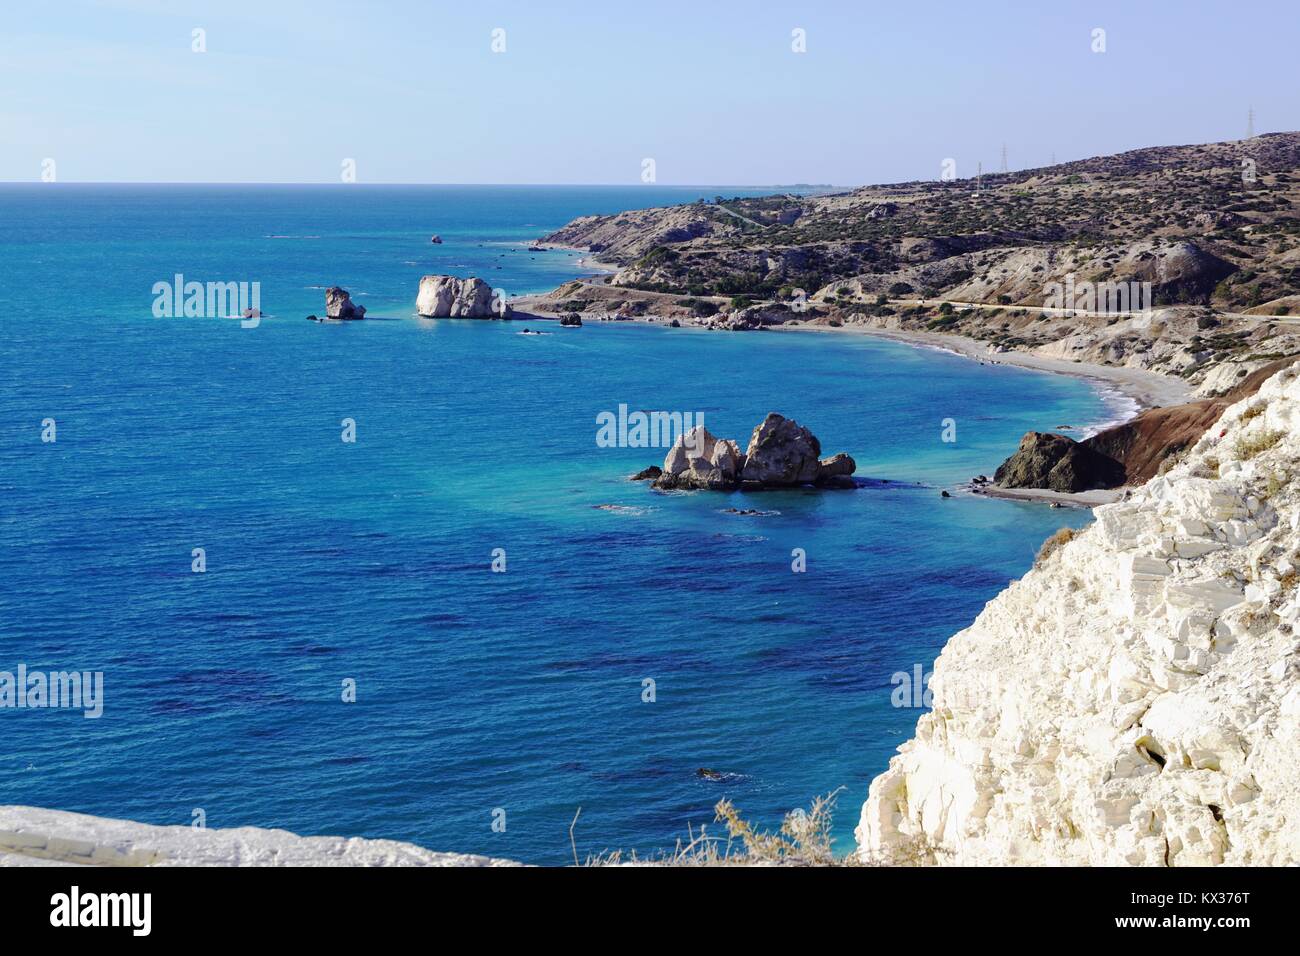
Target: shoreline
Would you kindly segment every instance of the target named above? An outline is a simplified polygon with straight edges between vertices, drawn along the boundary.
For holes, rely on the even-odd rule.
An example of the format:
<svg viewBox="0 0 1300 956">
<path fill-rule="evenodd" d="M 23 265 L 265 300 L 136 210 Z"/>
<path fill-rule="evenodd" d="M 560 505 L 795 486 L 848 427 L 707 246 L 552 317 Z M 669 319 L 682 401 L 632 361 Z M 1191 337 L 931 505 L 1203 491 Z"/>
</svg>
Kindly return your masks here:
<svg viewBox="0 0 1300 956">
<path fill-rule="evenodd" d="M 918 347 L 938 349 L 989 365 L 1005 365 L 1087 379 L 1105 388 L 1110 388 L 1134 402 L 1137 407 L 1128 417 L 1103 426 L 1107 427 L 1129 421 L 1139 413 L 1151 408 L 1182 404 L 1195 400 L 1194 392 L 1184 381 L 1155 372 L 1118 366 L 1109 366 L 1047 358 L 1026 352 L 1014 351 L 989 353 L 985 344 L 976 340 L 950 334 L 865 327 L 839 327 L 800 325 L 772 327 L 774 331 L 821 331 L 833 333 L 861 333 L 900 342 Z"/>
<path fill-rule="evenodd" d="M 764 331 L 837 333 L 867 335 L 922 349 L 933 349 L 989 365 L 1002 365 L 1081 379 L 1093 386 L 1104 405 L 1114 410 L 1117 416 L 1078 428 L 1071 437 L 1079 441 L 1105 429 L 1124 424 L 1148 409 L 1183 404 L 1195 400 L 1193 389 L 1182 379 L 1147 370 L 1049 358 L 1022 351 L 989 352 L 987 343 L 953 334 L 883 328 L 863 325 L 833 326 L 803 323 L 765 327 Z M 950 488 L 956 494 L 1049 505 L 1053 507 L 1091 508 L 1123 499 L 1127 486 L 1070 493 L 1041 489 L 999 488 L 970 481 Z M 541 307 L 543 294 L 518 297 L 516 306 L 537 319 L 557 320 L 560 315 Z M 668 326 L 668 320 L 657 315 L 625 319 L 643 324 Z M 575 281 L 605 284 L 607 274 L 577 276 Z M 1041 429 L 1055 434 L 1060 432 L 1051 426 Z M 578 260 L 589 267 L 596 260 Z M 601 262 L 601 268 L 617 269 Z"/>
<path fill-rule="evenodd" d="M 1196 399 L 1193 389 L 1181 379 L 1147 370 L 1049 358 L 1022 351 L 988 352 L 986 343 L 960 336 L 943 333 L 891 329 L 860 325 L 838 327 L 805 323 L 767 327 L 765 331 L 790 332 L 815 332 L 841 334 L 863 334 L 895 341 L 921 348 L 938 349 L 989 365 L 1006 365 L 1090 380 L 1104 390 L 1111 389 L 1136 405 L 1125 417 L 1100 424 L 1099 429 L 1121 424 L 1152 408 L 1184 404 Z M 541 307 L 541 299 L 550 292 L 518 296 L 511 302 L 514 307 L 540 319 L 558 319 L 561 314 Z M 661 317 L 645 316 L 626 319 L 647 324 L 668 326 L 668 320 Z M 578 260 L 585 266 L 617 271 L 619 267 L 591 260 Z M 592 275 L 581 275 L 570 281 L 604 280 L 608 272 Z"/>
<path fill-rule="evenodd" d="M 582 254 L 574 263 L 585 269 L 596 270 L 591 274 L 577 275 L 573 281 L 586 281 L 592 279 L 601 279 L 620 270 L 621 266 L 596 259 L 589 249 L 555 243 L 536 242 L 531 244 L 530 248 L 550 251 L 568 251 Z M 520 296 L 524 298 L 529 296 Z"/>
</svg>

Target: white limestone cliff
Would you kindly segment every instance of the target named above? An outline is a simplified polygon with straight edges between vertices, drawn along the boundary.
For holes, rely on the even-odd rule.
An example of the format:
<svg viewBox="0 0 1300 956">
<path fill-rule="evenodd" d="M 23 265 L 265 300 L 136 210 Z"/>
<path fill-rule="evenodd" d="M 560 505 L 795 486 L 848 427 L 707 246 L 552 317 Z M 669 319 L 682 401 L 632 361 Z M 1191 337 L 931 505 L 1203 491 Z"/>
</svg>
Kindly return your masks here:
<svg viewBox="0 0 1300 956">
<path fill-rule="evenodd" d="M 302 837 L 284 830 L 249 827 L 226 829 L 198 829 L 183 825 L 159 826 L 34 807 L 0 806 L 0 866 L 83 865 L 108 866 L 512 866 L 512 861 L 466 854 L 433 852 L 413 844 L 398 841 L 335 837 Z"/>
<path fill-rule="evenodd" d="M 1300 374 L 1292 367 L 1270 378 L 1256 396 L 1232 406 L 1181 462 L 1120 502 L 1096 508 L 1096 520 L 989 603 L 971 626 L 951 638 L 933 668 L 933 709 L 919 719 L 915 735 L 872 783 L 856 833 L 861 857 L 882 860 L 923 859 L 943 864 L 1190 865 L 1283 865 L 1300 863 L 1300 480 Z"/>
</svg>

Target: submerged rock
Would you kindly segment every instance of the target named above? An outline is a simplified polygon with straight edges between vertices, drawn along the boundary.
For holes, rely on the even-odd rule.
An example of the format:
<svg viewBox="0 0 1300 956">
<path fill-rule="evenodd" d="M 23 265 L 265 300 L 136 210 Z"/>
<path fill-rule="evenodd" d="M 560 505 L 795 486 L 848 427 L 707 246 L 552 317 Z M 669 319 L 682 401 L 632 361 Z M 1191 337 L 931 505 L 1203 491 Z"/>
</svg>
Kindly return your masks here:
<svg viewBox="0 0 1300 956">
<path fill-rule="evenodd" d="M 416 306 L 417 313 L 422 316 L 440 318 L 444 317 L 491 318 L 498 314 L 494 309 L 494 291 L 488 283 L 477 277 L 462 279 L 447 275 L 426 275 L 421 278 Z M 510 306 L 504 306 L 502 317 L 510 314 Z"/>
<path fill-rule="evenodd" d="M 351 301 L 350 294 L 341 287 L 334 286 L 329 288 L 325 291 L 326 311 L 326 318 L 345 320 L 358 320 L 364 318 L 366 311 L 365 306 L 355 304 Z"/>
</svg>

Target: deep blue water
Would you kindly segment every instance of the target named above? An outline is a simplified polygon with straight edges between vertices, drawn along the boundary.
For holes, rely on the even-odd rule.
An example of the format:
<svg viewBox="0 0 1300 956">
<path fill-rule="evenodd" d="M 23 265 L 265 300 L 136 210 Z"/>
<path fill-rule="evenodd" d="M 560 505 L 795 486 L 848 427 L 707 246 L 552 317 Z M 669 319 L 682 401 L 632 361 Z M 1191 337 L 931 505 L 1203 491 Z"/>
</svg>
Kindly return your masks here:
<svg viewBox="0 0 1300 956">
<path fill-rule="evenodd" d="M 521 337 L 518 323 L 415 320 L 417 277 L 430 271 L 480 275 L 513 294 L 546 289 L 578 273 L 572 253 L 527 253 L 525 243 L 576 215 L 693 199 L 714 190 L 467 187 L 103 187 L 0 186 L 0 296 L 0 668 L 104 671 L 105 715 L 89 721 L 76 711 L 0 709 L 0 801 L 185 825 L 201 807 L 210 826 L 282 827 L 305 834 L 360 834 L 551 864 L 570 859 L 568 827 L 579 805 L 578 852 L 668 847 L 725 795 L 765 825 L 818 794 L 843 787 L 836 828 L 846 850 L 868 783 L 912 730 L 919 710 L 892 708 L 890 675 L 932 662 L 942 644 L 1030 562 L 1037 546 L 1056 526 L 1086 522 L 1087 513 L 968 498 L 940 499 L 939 488 L 995 466 L 1026 430 L 1105 419 L 1103 399 L 1084 383 L 848 335 L 711 333 L 614 322 Z M 859 462 L 859 475 L 919 484 L 825 493 L 659 495 L 624 478 L 664 452 L 596 447 L 596 414 L 619 407 L 701 412 L 713 433 L 742 439 L 772 409 L 794 417 Z M 266 319 L 254 330 L 223 318 L 153 318 L 151 286 L 178 273 L 203 281 L 260 281 Z M 302 321 L 335 282 L 351 289 L 376 321 L 323 325 Z M 723 514 L 727 506 L 777 512 L 761 518 Z M 806 550 L 807 572 L 791 573 L 792 548 Z M 939 441 L 946 417 L 957 420 L 958 442 Z M 506 549 L 507 572 L 489 571 L 494 548 Z M 356 420 L 357 442 L 341 441 L 341 419 Z M 195 547 L 206 549 L 207 573 L 190 571 Z M 696 777 L 703 766 L 734 775 L 719 783 Z M 43 419 L 57 421 L 57 442 L 41 442 Z M 340 701 L 345 679 L 356 680 L 357 702 Z M 656 681 L 656 702 L 642 702 L 643 679 Z M 506 832 L 492 831 L 495 809 L 505 809 Z"/>
</svg>

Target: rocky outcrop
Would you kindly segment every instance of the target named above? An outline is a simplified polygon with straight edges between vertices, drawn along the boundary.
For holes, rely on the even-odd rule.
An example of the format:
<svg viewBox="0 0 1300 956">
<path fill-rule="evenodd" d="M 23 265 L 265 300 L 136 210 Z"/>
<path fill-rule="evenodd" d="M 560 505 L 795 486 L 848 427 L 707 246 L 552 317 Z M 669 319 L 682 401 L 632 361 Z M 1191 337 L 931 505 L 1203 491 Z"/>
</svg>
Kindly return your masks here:
<svg viewBox="0 0 1300 956">
<path fill-rule="evenodd" d="M 336 286 L 328 288 L 325 292 L 326 310 L 326 318 L 341 320 L 358 320 L 363 318 L 367 310 L 364 306 L 355 304 L 351 301 L 350 294 L 342 288 Z"/>
<path fill-rule="evenodd" d="M 994 476 L 995 485 L 1004 488 L 1035 488 L 1070 493 L 1099 488 L 1115 488 L 1125 483 L 1125 468 L 1117 461 L 1063 435 L 1030 431 L 1023 437 L 1016 452 L 997 469 Z"/>
<path fill-rule="evenodd" d="M 736 441 L 716 438 L 702 424 L 681 436 L 667 454 L 660 476 L 656 476 L 653 486 L 660 489 L 733 490 L 739 488 L 757 490 L 814 485 L 831 488 L 852 488 L 856 464 L 849 455 L 841 453 L 823 461 L 819 459 L 821 449 L 819 441 L 808 429 L 776 413 L 770 413 L 753 431 L 747 449 L 742 453 Z"/>
<path fill-rule="evenodd" d="M 1140 484 L 1157 475 L 1165 462 L 1191 446 L 1204 432 L 1213 427 L 1232 404 L 1254 395 L 1267 379 L 1295 362 L 1295 357 L 1270 363 L 1245 377 L 1224 396 L 1144 411 L 1129 421 L 1105 430 L 1085 440 L 1082 445 L 1118 461 L 1124 468 L 1126 484 Z"/>
<path fill-rule="evenodd" d="M 753 431 L 746 453 L 741 480 L 762 485 L 793 485 L 810 483 L 816 480 L 819 473 L 821 448 L 818 439 L 807 429 L 792 420 L 775 413 L 770 413 Z"/>
<path fill-rule="evenodd" d="M 0 806 L 0 866 L 64 865 L 131 866 L 516 866 L 512 861 L 466 854 L 433 852 L 413 844 L 389 840 L 334 837 L 303 837 L 284 830 L 255 828 L 207 829 L 183 825 L 161 826 L 25 806 Z"/>
<path fill-rule="evenodd" d="M 741 471 L 744 465 L 744 458 L 735 442 L 727 439 L 717 439 L 702 424 L 681 435 L 667 454 L 660 475 L 654 479 L 653 488 L 668 489 L 731 490 L 739 485 Z"/>
<path fill-rule="evenodd" d="M 874 779 L 856 832 L 862 856 L 873 859 L 924 858 L 949 865 L 1283 865 L 1300 863 L 1300 646 L 1300 378 L 1294 368 L 1278 372 L 1251 398 L 1234 404 L 1178 464 L 1119 502 L 1096 508 L 1096 523 L 1062 543 L 986 606 L 970 627 L 951 638 L 936 663 L 929 685 L 934 704 L 884 773 Z"/>
<path fill-rule="evenodd" d="M 462 279 L 447 275 L 426 275 L 421 278 L 416 306 L 417 313 L 422 316 L 438 318 L 449 317 L 476 318 L 491 318 L 498 316 L 498 310 L 494 308 L 494 291 L 485 280 L 474 277 Z M 510 314 L 509 305 L 501 310 L 502 317 Z"/>
<path fill-rule="evenodd" d="M 1294 357 L 1271 362 L 1242 379 L 1225 396 L 1146 410 L 1130 420 L 1077 443 L 1062 435 L 1027 432 L 1017 451 L 998 468 L 994 478 L 999 487 L 1047 489 L 1069 493 L 1145 483 L 1216 424 L 1231 404 L 1254 395 L 1266 380 L 1298 360 Z"/>
</svg>

